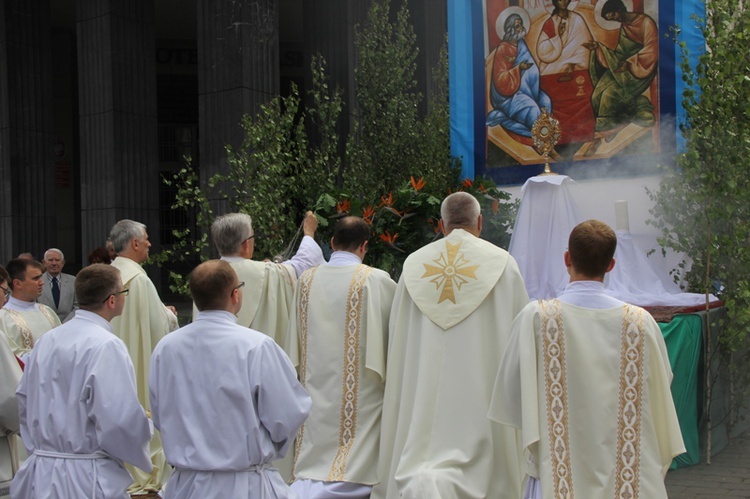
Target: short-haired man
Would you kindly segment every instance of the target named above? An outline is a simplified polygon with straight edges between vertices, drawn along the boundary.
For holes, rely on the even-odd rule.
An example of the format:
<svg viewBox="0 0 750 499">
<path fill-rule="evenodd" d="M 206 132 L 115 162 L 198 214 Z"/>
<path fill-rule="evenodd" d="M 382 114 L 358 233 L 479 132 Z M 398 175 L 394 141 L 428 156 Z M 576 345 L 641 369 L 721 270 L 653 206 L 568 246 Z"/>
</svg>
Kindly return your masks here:
<svg viewBox="0 0 750 499">
<path fill-rule="evenodd" d="M 564 259 L 571 281 L 558 298 L 531 302 L 515 319 L 509 346 L 500 364 L 489 417 L 497 421 L 522 430 L 524 445 L 533 458 L 528 470 L 527 498 L 583 497 L 587 498 L 628 497 L 667 498 L 664 476 L 673 458 L 685 451 L 670 390 L 671 372 L 665 344 L 658 325 L 646 311 L 608 296 L 603 287 L 604 276 L 615 264 L 613 257 L 617 243 L 615 232 L 603 222 L 591 219 L 576 226 L 571 233 Z"/>
<path fill-rule="evenodd" d="M 41 295 L 36 302 L 46 305 L 56 312 L 61 322 L 64 322 L 73 316 L 74 310 L 78 308 L 75 296 L 75 291 L 74 286 L 75 280 L 75 276 L 61 272 L 65 264 L 65 260 L 63 252 L 56 248 L 50 248 L 45 252 L 43 262 L 46 269 L 42 277 L 44 284 Z"/>
<path fill-rule="evenodd" d="M 21 435 L 29 455 L 11 484 L 12 497 L 22 498 L 41 497 L 80 498 L 87 497 L 124 498 L 126 489 L 133 480 L 121 463 L 128 462 L 145 469 L 151 466 L 147 445 L 151 435 L 151 425 L 136 395 L 134 370 L 124 343 L 112 333 L 110 321 L 122 312 L 128 290 L 123 288 L 119 270 L 108 265 L 98 264 L 84 268 L 77 276 L 75 289 L 80 308 L 72 320 L 48 333 L 38 341 L 30 356 L 17 391 L 19 406 Z"/>
<path fill-rule="evenodd" d="M 10 280 L 11 295 L 4 307 L 0 311 L 0 327 L 5 335 L 15 355 L 24 360 L 25 356 L 30 352 L 39 338 L 48 331 L 60 325 L 60 320 L 55 312 L 47 306 L 36 302 L 42 292 L 43 286 L 43 267 L 41 263 L 33 260 L 18 258 L 10 261 L 6 267 Z"/>
<path fill-rule="evenodd" d="M 512 319 L 529 301 L 516 261 L 505 251 L 479 238 L 483 226 L 480 208 L 477 198 L 463 191 L 447 196 L 442 203 L 440 225 L 445 237 L 422 248 L 407 258 L 398 284 L 390 320 L 390 338 L 381 434 L 380 483 L 373 488 L 373 497 L 435 498 L 480 497 L 499 499 L 520 498 L 523 460 L 515 431 L 489 420 L 487 416 L 498 360 L 506 349 Z"/>
<path fill-rule="evenodd" d="M 381 413 L 385 380 L 389 317 L 396 285 L 386 272 L 363 264 L 371 231 L 367 223 L 359 217 L 344 217 L 337 223 L 331 242 L 333 252 L 329 262 L 308 270 L 301 276 L 295 297 L 295 313 L 292 319 L 287 349 L 294 363 L 299 366 L 300 380 L 312 397 L 313 408 L 297 439 L 292 489 L 306 499 L 334 497 L 369 498 L 373 484 L 378 483 L 378 469 Z"/>
<path fill-rule="evenodd" d="M 168 333 L 177 328 L 177 319 L 173 308 L 169 308 L 163 304 L 154 285 L 141 265 L 148 259 L 150 245 L 146 226 L 138 222 L 125 219 L 116 223 L 111 230 L 109 238 L 112 242 L 117 255 L 111 265 L 120 270 L 124 286 L 129 289 L 129 297 L 121 315 L 112 321 L 113 330 L 126 344 L 135 369 L 137 393 L 142 405 L 148 409 L 148 371 L 152 351 L 158 342 Z M 135 494 L 161 490 L 169 475 L 157 432 L 151 442 L 151 452 L 153 468 L 150 474 L 136 468 L 128 468 L 134 478 L 134 484 L 129 490 L 129 494 Z"/>
<path fill-rule="evenodd" d="M 304 236 L 297 252 L 291 259 L 280 264 L 267 261 L 253 261 L 255 234 L 250 216 L 243 213 L 231 213 L 218 217 L 211 226 L 211 236 L 222 260 L 229 262 L 237 273 L 240 280 L 247 283 L 247 287 L 243 292 L 243 305 L 238 314 L 238 324 L 265 333 L 271 337 L 280 345 L 284 344 L 288 328 L 296 280 L 304 271 L 325 261 L 320 246 L 315 242 L 314 237 L 318 222 L 314 214 L 308 210 L 303 223 Z M 194 308 L 193 316 L 197 314 L 198 309 Z"/>
<path fill-rule="evenodd" d="M 209 260 L 195 268 L 189 278 L 190 292 L 199 311 L 195 321 L 164 338 L 153 352 L 149 382 L 151 407 L 154 424 L 161 432 L 167 460 L 175 469 L 165 489 L 164 498 L 203 497 L 240 498 L 259 497 L 289 498 L 289 488 L 271 462 L 285 455 L 291 446 L 295 435 L 310 411 L 311 399 L 297 380 L 296 373 L 286 354 L 270 337 L 237 324 L 236 315 L 243 303 L 242 295 L 245 287 L 229 263 L 219 260 Z"/>
</svg>

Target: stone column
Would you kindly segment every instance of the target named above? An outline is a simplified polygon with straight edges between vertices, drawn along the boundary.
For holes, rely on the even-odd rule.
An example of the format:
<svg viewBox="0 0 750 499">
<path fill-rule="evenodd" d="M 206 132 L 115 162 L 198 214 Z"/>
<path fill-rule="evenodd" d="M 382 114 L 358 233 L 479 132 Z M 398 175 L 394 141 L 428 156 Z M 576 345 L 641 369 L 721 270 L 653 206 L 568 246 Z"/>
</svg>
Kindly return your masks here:
<svg viewBox="0 0 750 499">
<path fill-rule="evenodd" d="M 305 0 L 303 7 L 305 30 L 305 53 L 306 89 L 312 89 L 312 77 L 309 70 L 313 56 L 320 53 L 326 61 L 327 71 L 331 78 L 332 86 L 337 86 L 343 90 L 345 107 L 337 126 L 340 137 L 347 137 L 351 128 L 351 121 L 356 108 L 354 69 L 356 54 L 354 39 L 355 25 L 362 25 L 365 21 L 372 0 Z M 340 154 L 344 153 L 344 140 L 340 145 Z"/>
<path fill-rule="evenodd" d="M 52 72 L 51 55 L 51 29 L 49 0 L 0 0 L 0 235 L 0 257 L 2 265 L 22 251 L 32 252 L 39 259 L 46 246 L 54 243 L 54 153 Z"/>
<path fill-rule="evenodd" d="M 242 142 L 244 135 L 240 122 L 244 114 L 255 115 L 261 105 L 279 94 L 279 29 L 278 0 L 198 0 L 198 42 L 200 158 L 199 162 L 200 176 L 203 182 L 216 173 L 227 171 L 227 155 L 225 149 L 227 143 L 236 149 Z M 212 194 L 213 199 L 212 206 L 217 215 L 225 210 L 225 205 Z"/>
<path fill-rule="evenodd" d="M 81 185 L 81 219 L 83 260 L 93 247 L 103 245 L 113 224 L 119 219 L 128 218 L 147 224 L 150 235 L 159 234 L 159 192 L 154 24 L 154 0 L 76 0 L 76 26 L 78 41 L 78 53 Z M 158 249 L 158 238 L 153 238 L 153 253 Z"/>
<path fill-rule="evenodd" d="M 447 7 L 446 0 L 408 0 L 408 4 L 412 21 L 417 39 L 417 45 L 419 49 L 417 60 L 417 89 L 424 97 L 420 107 L 420 114 L 424 115 L 427 111 L 431 97 L 435 89 L 435 83 L 433 73 L 439 61 L 440 52 L 443 47 L 447 48 Z"/>
</svg>

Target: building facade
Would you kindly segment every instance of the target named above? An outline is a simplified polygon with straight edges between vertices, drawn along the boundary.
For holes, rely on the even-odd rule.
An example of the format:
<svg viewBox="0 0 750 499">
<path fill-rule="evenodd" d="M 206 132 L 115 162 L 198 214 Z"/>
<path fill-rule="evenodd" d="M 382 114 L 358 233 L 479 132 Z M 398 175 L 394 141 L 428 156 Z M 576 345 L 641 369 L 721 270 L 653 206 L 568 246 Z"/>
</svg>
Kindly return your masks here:
<svg viewBox="0 0 750 499">
<path fill-rule="evenodd" d="M 333 81 L 344 90 L 346 109 L 341 125 L 345 132 L 354 107 L 354 28 L 365 20 L 371 0 L 37 0 L 0 0 L 0 230 L 0 264 L 26 250 L 38 257 L 50 246 L 62 248 L 72 268 L 85 265 L 89 250 L 104 244 L 110 227 L 119 219 L 130 218 L 147 224 L 155 250 L 169 242 L 171 230 L 190 222 L 169 208 L 173 194 L 160 179 L 184 164 L 184 157 L 190 156 L 204 179 L 226 168 L 225 145 L 239 146 L 243 136 L 240 119 L 277 95 L 286 93 L 292 80 L 303 90 L 311 85 L 309 66 L 313 54 L 324 55 Z M 421 94 L 429 96 L 433 67 L 444 42 L 447 22 L 445 1 L 407 0 L 419 45 L 418 76 Z M 392 0 L 393 12 L 399 1 Z"/>
</svg>

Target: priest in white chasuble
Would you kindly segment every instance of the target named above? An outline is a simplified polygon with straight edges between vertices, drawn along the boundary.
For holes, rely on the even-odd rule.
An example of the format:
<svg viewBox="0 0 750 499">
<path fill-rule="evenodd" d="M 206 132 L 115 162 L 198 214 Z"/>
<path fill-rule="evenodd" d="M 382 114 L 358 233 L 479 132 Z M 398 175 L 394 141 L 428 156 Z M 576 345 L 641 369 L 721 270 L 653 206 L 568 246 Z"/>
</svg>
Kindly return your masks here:
<svg viewBox="0 0 750 499">
<path fill-rule="evenodd" d="M 397 289 L 391 314 L 381 437 L 380 482 L 373 490 L 372 498 L 468 498 L 518 499 L 521 492 L 523 458 L 517 432 L 486 418 L 499 359 L 506 350 L 512 319 L 529 302 L 523 281 L 514 259 L 505 251 L 479 238 L 482 224 L 479 202 L 469 193 L 458 192 L 446 197 L 441 206 L 441 227 L 446 237 L 419 249 L 406 260 Z"/>
<path fill-rule="evenodd" d="M 20 364 L 11 349 L 6 337 L 0 333 L 0 499 L 9 497 L 10 482 L 13 477 L 18 466 L 18 455 L 16 448 L 20 443 L 16 436 L 19 430 L 19 420 L 18 405 L 15 393 L 21 378 L 22 372 Z M 8 274 L 2 266 L 0 266 L 0 309 L 4 305 L 10 293 L 9 285 L 10 279 Z"/>
<path fill-rule="evenodd" d="M 389 317 L 396 284 L 386 272 L 363 264 L 371 231 L 369 225 L 360 217 L 346 217 L 337 222 L 331 242 L 334 251 L 329 262 L 307 271 L 300 278 L 295 297 L 295 305 L 286 349 L 298 369 L 300 380 L 312 397 L 313 407 L 310 415 L 297 437 L 292 489 L 306 499 L 338 497 L 345 498 L 368 498 L 378 477 L 381 413 L 385 380 Z"/>
<path fill-rule="evenodd" d="M 11 294 L 4 307 L 0 311 L 0 329 L 4 333 L 13 353 L 24 361 L 34 347 L 36 341 L 45 333 L 61 324 L 58 316 L 50 307 L 36 302 L 37 298 L 42 294 L 43 286 L 43 267 L 41 263 L 36 261 L 17 257 L 9 262 L 6 269 L 10 279 L 7 284 L 10 288 Z"/>
<path fill-rule="evenodd" d="M 252 224 L 252 217 L 243 213 L 230 213 L 218 217 L 211 226 L 211 236 L 222 260 L 229 262 L 242 282 L 246 283 L 242 307 L 238 313 L 238 324 L 261 332 L 273 338 L 279 345 L 283 346 L 288 328 L 296 282 L 298 277 L 307 269 L 325 262 L 321 248 L 314 239 L 318 223 L 314 214 L 308 210 L 303 223 L 303 238 L 296 254 L 290 259 L 281 263 L 253 260 L 255 235 Z M 197 317 L 197 308 L 193 308 L 193 318 Z"/>
<path fill-rule="evenodd" d="M 148 259 L 150 244 L 145 225 L 135 221 L 125 219 L 116 223 L 110 231 L 109 239 L 112 243 L 117 254 L 111 265 L 120 270 L 124 286 L 129 289 L 128 299 L 121 315 L 111 320 L 114 333 L 125 342 L 135 369 L 138 398 L 145 409 L 149 409 L 148 384 L 149 365 L 153 349 L 164 336 L 178 326 L 174 308 L 165 306 L 162 302 L 154 285 L 141 265 Z M 135 480 L 128 492 L 132 494 L 141 494 L 151 491 L 159 491 L 167 480 L 170 472 L 165 460 L 159 433 L 155 432 L 150 444 L 153 469 L 150 473 L 134 467 L 127 467 Z"/>
<path fill-rule="evenodd" d="M 670 390 L 672 375 L 664 341 L 658 325 L 645 310 L 622 302 L 606 294 L 603 284 L 605 274 L 613 268 L 617 237 L 610 227 L 598 220 L 590 220 L 575 227 L 571 233 L 564 259 L 571 281 L 557 299 L 536 301 L 529 304 L 514 321 L 510 343 L 500 365 L 489 415 L 494 420 L 522 430 L 523 444 L 531 456 L 527 469 L 528 480 L 524 497 L 533 499 L 639 497 L 654 499 L 667 498 L 664 478 L 673 458 L 685 451 Z"/>
</svg>

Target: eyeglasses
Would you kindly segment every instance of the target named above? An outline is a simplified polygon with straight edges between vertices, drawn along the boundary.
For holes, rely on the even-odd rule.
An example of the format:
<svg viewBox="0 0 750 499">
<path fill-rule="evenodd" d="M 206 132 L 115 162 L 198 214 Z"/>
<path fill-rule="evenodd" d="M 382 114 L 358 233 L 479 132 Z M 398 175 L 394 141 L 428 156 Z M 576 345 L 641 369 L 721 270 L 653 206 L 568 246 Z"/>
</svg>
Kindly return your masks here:
<svg viewBox="0 0 750 499">
<path fill-rule="evenodd" d="M 254 239 L 255 235 L 256 234 L 254 234 L 250 236 L 243 241 L 244 242 L 246 242 L 250 240 Z"/>
<path fill-rule="evenodd" d="M 243 288 L 245 286 L 245 282 L 243 281 L 244 282 L 240 282 L 237 286 L 233 288 L 233 291 L 236 290 Z"/>
<path fill-rule="evenodd" d="M 103 303 L 106 303 L 109 299 L 110 297 L 114 296 L 123 295 L 127 296 L 129 292 L 129 288 L 128 290 L 127 288 L 122 290 L 111 294 L 107 296 L 107 298 L 101 302 Z"/>
<path fill-rule="evenodd" d="M 5 287 L 1 286 L 0 287 L 0 291 L 1 289 L 3 293 L 6 299 L 7 298 L 11 295 L 11 290 Z"/>
</svg>

